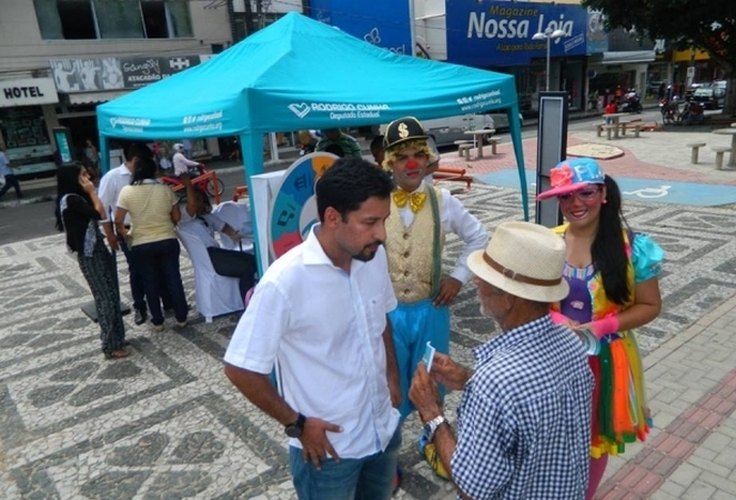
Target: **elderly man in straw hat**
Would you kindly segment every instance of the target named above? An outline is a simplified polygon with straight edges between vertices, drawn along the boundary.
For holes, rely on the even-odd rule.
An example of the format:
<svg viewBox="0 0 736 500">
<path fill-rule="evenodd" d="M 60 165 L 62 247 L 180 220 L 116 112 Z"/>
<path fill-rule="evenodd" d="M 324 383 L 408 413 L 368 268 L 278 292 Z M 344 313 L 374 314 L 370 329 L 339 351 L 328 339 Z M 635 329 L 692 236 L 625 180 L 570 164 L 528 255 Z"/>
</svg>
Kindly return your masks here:
<svg viewBox="0 0 736 500">
<path fill-rule="evenodd" d="M 423 421 L 425 437 L 436 445 L 439 457 L 461 494 L 472 498 L 543 499 L 583 499 L 586 491 L 588 472 L 588 448 L 590 436 L 590 411 L 593 381 L 583 344 L 573 332 L 550 321 L 550 305 L 568 295 L 568 286 L 562 275 L 565 252 L 565 243 L 548 228 L 525 222 L 509 222 L 499 225 L 488 247 L 469 256 L 468 264 L 474 275 L 482 312 L 497 323 L 503 333 L 474 349 L 476 364 L 473 373 L 444 355 L 435 353 L 429 375 L 423 363 L 419 363 L 409 394 Z M 453 431 L 444 414 L 437 392 L 437 381 L 452 389 L 465 389 L 457 412 L 457 432 Z"/>
</svg>

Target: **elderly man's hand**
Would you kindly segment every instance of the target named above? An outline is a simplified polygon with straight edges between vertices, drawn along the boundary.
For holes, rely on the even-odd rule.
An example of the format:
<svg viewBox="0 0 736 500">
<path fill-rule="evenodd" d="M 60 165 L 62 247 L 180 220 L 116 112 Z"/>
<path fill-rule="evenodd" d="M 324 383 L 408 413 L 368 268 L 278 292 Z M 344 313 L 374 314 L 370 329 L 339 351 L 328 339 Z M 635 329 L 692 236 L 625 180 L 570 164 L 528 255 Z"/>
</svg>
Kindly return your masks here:
<svg viewBox="0 0 736 500">
<path fill-rule="evenodd" d="M 433 358 L 431 376 L 436 382 L 445 385 L 450 390 L 462 390 L 470 376 L 470 374 L 466 368 L 455 362 L 447 355 L 440 353 L 435 353 Z"/>
<path fill-rule="evenodd" d="M 417 367 L 416 371 L 409 390 L 409 398 L 419 412 L 423 422 L 430 420 L 442 413 L 442 408 L 436 383 L 430 377 L 426 370 L 424 363 L 420 362 Z"/>
</svg>

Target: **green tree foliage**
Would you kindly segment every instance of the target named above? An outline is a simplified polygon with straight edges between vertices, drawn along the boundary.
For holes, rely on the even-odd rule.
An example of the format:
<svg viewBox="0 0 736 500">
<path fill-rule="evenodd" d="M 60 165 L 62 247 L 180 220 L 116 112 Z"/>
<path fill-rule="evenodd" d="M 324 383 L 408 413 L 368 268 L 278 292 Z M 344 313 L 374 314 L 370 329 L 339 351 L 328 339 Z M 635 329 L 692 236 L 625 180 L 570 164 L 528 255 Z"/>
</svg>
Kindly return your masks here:
<svg viewBox="0 0 736 500">
<path fill-rule="evenodd" d="M 733 75 L 736 68 L 736 1 L 732 0 L 581 0 L 583 6 L 602 11 L 606 17 L 607 27 L 612 28 L 621 27 L 627 29 L 632 29 L 653 39 L 665 39 L 676 44 L 679 49 L 693 46 L 703 49 L 728 72 Z"/>
</svg>

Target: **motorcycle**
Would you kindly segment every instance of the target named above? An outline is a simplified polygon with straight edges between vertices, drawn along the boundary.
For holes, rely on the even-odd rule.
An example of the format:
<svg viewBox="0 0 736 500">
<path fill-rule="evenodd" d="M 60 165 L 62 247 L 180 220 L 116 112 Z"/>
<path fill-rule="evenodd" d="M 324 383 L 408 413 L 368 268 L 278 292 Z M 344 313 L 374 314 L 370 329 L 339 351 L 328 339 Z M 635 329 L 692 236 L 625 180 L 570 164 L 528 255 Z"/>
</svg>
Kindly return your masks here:
<svg viewBox="0 0 736 500">
<path fill-rule="evenodd" d="M 640 97 L 638 93 L 635 89 L 631 89 L 625 94 L 621 108 L 621 112 L 636 113 L 641 113 L 643 109 Z"/>
<path fill-rule="evenodd" d="M 660 100 L 659 102 L 660 110 L 664 124 L 680 124 L 687 116 L 690 107 L 689 103 L 683 100 L 679 99 L 675 96 L 670 100 L 666 98 Z"/>
</svg>

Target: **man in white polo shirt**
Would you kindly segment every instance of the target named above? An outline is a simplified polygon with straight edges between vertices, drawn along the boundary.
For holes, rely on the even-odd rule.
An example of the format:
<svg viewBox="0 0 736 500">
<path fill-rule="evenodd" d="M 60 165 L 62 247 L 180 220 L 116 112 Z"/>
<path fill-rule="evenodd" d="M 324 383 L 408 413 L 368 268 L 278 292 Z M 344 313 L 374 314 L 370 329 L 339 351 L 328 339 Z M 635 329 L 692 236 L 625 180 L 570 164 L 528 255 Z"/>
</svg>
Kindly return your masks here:
<svg viewBox="0 0 736 500">
<path fill-rule="evenodd" d="M 389 214 L 392 183 L 387 174 L 364 160 L 340 159 L 315 184 L 320 224 L 313 226 L 306 240 L 275 261 L 265 273 L 234 333 L 225 356 L 225 374 L 250 401 L 283 425 L 290 439 L 290 466 L 299 499 L 338 498 L 352 499 L 358 491 L 364 498 L 387 499 L 391 496 L 393 474 L 396 468 L 400 443 L 398 403 L 400 392 L 388 314 L 397 304 L 389 276 L 383 241 L 386 236 L 384 223 Z M 270 383 L 269 375 L 277 364 L 279 391 Z"/>
</svg>

